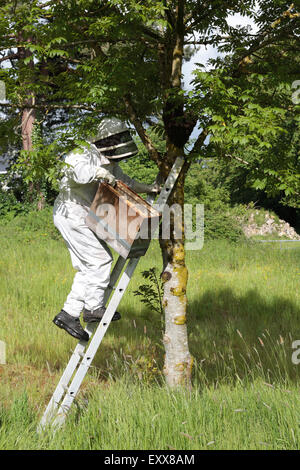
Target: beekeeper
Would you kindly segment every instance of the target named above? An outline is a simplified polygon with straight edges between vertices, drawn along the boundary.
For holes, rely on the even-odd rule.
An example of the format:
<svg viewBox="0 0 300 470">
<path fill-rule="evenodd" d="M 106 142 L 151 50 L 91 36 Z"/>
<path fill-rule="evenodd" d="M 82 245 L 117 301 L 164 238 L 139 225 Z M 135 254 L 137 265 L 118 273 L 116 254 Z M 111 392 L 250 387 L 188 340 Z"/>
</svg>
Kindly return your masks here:
<svg viewBox="0 0 300 470">
<path fill-rule="evenodd" d="M 99 322 L 105 313 L 104 300 L 104 294 L 109 282 L 112 263 L 112 255 L 105 242 L 99 239 L 89 228 L 84 221 L 98 188 L 99 182 L 104 181 L 114 185 L 117 179 L 122 181 L 137 193 L 151 193 L 159 190 L 156 184 L 148 185 L 135 181 L 122 172 L 118 162 L 123 159 L 132 157 L 137 154 L 138 150 L 125 123 L 115 118 L 105 118 L 100 122 L 96 136 L 88 141 L 86 146 L 75 150 L 66 156 L 65 161 L 64 175 L 60 183 L 60 191 L 54 205 L 54 223 L 64 239 L 69 251 L 73 267 L 77 270 L 73 282 L 71 290 L 60 313 L 56 315 L 53 321 L 58 327 L 62 328 L 75 338 L 86 341 L 90 338 L 84 330 L 80 322 L 80 315 L 83 311 L 83 321 L 88 322 Z M 112 320 L 120 320 L 120 315 L 117 311 Z"/>
</svg>

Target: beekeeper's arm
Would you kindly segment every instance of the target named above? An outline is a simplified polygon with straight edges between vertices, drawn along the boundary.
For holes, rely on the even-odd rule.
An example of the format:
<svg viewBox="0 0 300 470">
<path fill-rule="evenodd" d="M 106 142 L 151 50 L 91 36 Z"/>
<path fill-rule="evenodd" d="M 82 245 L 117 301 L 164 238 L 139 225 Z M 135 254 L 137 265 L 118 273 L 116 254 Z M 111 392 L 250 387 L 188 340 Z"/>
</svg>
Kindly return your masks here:
<svg viewBox="0 0 300 470">
<path fill-rule="evenodd" d="M 160 186 L 155 183 L 154 183 L 150 185 L 139 182 L 133 179 L 123 172 L 119 165 L 117 164 L 116 163 L 114 170 L 114 174 L 116 178 L 117 179 L 123 182 L 128 185 L 131 189 L 137 193 L 144 193 L 148 194 L 152 193 L 156 193 L 160 191 Z"/>
<path fill-rule="evenodd" d="M 85 151 L 79 152 L 75 152 L 66 157 L 65 161 L 67 165 L 65 170 L 65 174 L 77 184 L 87 184 L 96 181 L 104 180 L 111 184 L 114 184 L 116 180 L 115 176 L 108 170 L 104 167 L 99 165 L 95 165 L 91 159 L 87 158 Z"/>
</svg>

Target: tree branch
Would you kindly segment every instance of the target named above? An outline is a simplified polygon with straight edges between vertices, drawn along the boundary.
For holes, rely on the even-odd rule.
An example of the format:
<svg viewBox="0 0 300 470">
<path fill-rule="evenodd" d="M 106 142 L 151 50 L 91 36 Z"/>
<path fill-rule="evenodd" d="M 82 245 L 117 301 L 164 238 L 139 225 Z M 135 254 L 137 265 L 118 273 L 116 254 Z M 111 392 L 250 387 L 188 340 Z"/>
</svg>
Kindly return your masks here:
<svg viewBox="0 0 300 470">
<path fill-rule="evenodd" d="M 250 165 L 250 163 L 246 161 L 241 158 L 234 155 L 229 154 L 225 154 L 225 157 L 233 159 L 238 161 L 248 166 Z M 259 170 L 259 168 L 257 167 L 254 168 L 257 170 Z"/>
<path fill-rule="evenodd" d="M 208 127 L 210 123 L 207 124 L 207 125 L 202 131 L 195 142 L 193 147 L 189 153 L 189 156 L 193 156 L 192 155 L 200 152 L 206 138 L 209 134 L 209 132 Z"/>
<path fill-rule="evenodd" d="M 176 11 L 177 16 L 176 23 L 176 41 L 173 53 L 172 68 L 171 83 L 173 87 L 180 88 L 181 86 L 182 64 L 183 59 L 184 39 L 184 22 L 183 24 L 184 16 L 184 0 L 178 0 Z"/>
<path fill-rule="evenodd" d="M 164 38 L 158 32 L 146 27 L 147 26 L 142 26 L 141 30 L 144 34 L 157 41 L 161 43 L 164 43 Z"/>
<path fill-rule="evenodd" d="M 237 161 L 242 163 L 247 166 L 250 166 L 250 163 L 246 161 L 241 158 L 234 155 L 229 154 L 225 154 L 225 157 L 236 160 Z M 273 176 L 277 181 L 281 183 L 285 181 L 278 175 L 273 175 Z M 299 192 L 295 191 L 295 195 L 299 196 L 300 194 Z M 259 168 L 257 167 L 255 167 L 255 170 L 259 171 Z"/>
<path fill-rule="evenodd" d="M 125 107 L 129 118 L 131 122 L 134 126 L 137 132 L 148 152 L 151 159 L 160 167 L 161 163 L 161 156 L 160 154 L 147 134 L 132 104 L 131 97 L 128 93 L 124 98 Z"/>
<path fill-rule="evenodd" d="M 165 12 L 166 17 L 169 23 L 172 27 L 173 28 L 175 27 L 175 23 L 176 23 L 172 10 L 168 7 L 167 2 L 168 1 L 164 0 L 164 6 L 166 7 Z"/>
<path fill-rule="evenodd" d="M 39 104 L 30 105 L 30 109 L 45 109 L 49 110 L 56 109 L 81 109 L 89 111 L 91 111 L 99 113 L 103 112 L 103 109 L 96 109 L 92 107 L 86 105 L 76 104 L 47 104 L 49 103 L 41 104 L 43 103 Z M 28 109 L 28 104 L 20 105 L 9 103 L 0 103 L 0 109 L 1 107 L 8 108 L 12 108 L 17 110 L 21 110 Z"/>
<path fill-rule="evenodd" d="M 238 64 L 235 73 L 242 67 L 246 65 L 251 61 L 250 56 L 264 47 L 275 43 L 278 41 L 278 37 L 273 34 L 275 27 L 281 22 L 281 18 L 289 17 L 291 19 L 300 16 L 300 13 L 291 14 L 291 10 L 293 7 L 293 3 L 287 11 L 283 12 L 280 18 L 259 32 L 251 45 L 249 45 L 248 50 L 243 53 L 240 57 L 235 60 Z M 279 37 L 281 36 L 286 40 L 286 29 L 290 26 L 288 23 L 281 29 Z"/>
<path fill-rule="evenodd" d="M 2 63 L 4 61 L 8 60 L 19 59 L 20 57 L 19 53 L 12 53 L 10 54 L 9 54 L 5 56 L 0 58 L 0 63 Z"/>
</svg>

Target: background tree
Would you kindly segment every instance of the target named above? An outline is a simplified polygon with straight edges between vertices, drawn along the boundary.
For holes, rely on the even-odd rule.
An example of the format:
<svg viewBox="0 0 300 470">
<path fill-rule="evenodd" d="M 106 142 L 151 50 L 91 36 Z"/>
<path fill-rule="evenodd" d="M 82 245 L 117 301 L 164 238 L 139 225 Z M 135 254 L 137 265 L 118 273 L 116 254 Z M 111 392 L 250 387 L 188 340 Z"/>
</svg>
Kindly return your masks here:
<svg viewBox="0 0 300 470">
<path fill-rule="evenodd" d="M 64 109 L 54 107 L 44 112 L 44 108 L 38 105 L 46 96 L 49 103 L 52 95 L 57 86 L 49 78 L 59 71 L 68 71 L 68 64 L 63 64 L 59 61 L 59 57 L 51 52 L 35 64 L 36 58 L 33 52 L 40 47 L 39 25 L 44 21 L 48 21 L 44 5 L 39 6 L 39 2 L 9 1 L 1 1 L 0 6 L 0 29 L 1 33 L 0 54 L 0 79 L 5 82 L 7 95 L 10 103 L 2 103 L 1 136 L 0 142 L 3 158 L 11 163 L 18 163 L 14 167 L 18 174 L 27 185 L 26 197 L 30 202 L 37 201 L 37 208 L 42 209 L 45 204 L 45 198 L 51 201 L 51 184 L 57 188 L 55 182 L 60 166 L 57 161 L 58 146 L 52 143 L 56 137 L 53 129 L 58 125 L 63 126 L 68 120 L 68 108 Z M 12 155 L 15 149 L 19 150 L 16 160 Z"/>
</svg>

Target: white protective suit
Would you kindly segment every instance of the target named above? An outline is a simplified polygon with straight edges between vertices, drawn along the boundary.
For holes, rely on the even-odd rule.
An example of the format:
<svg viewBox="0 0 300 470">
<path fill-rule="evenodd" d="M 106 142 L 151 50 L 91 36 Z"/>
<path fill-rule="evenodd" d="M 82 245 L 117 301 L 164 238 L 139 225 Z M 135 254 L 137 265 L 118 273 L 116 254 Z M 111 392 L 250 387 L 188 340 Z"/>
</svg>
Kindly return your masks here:
<svg viewBox="0 0 300 470">
<path fill-rule="evenodd" d="M 154 185 L 146 185 L 131 179 L 128 175 L 124 174 L 118 164 L 102 155 L 93 143 L 83 149 L 76 150 L 67 155 L 65 162 L 70 166 L 66 166 L 60 185 L 60 192 L 54 203 L 54 223 L 62 235 L 69 250 L 73 266 L 78 271 L 75 275 L 71 291 L 68 296 L 62 310 L 75 317 L 79 317 L 84 307 L 92 311 L 104 305 L 103 299 L 105 290 L 109 283 L 112 260 L 112 255 L 105 242 L 100 240 L 89 228 L 85 223 L 85 219 L 98 188 L 99 182 L 105 174 L 110 182 L 117 178 L 137 192 L 150 192 Z"/>
</svg>

